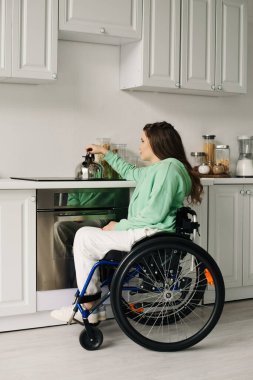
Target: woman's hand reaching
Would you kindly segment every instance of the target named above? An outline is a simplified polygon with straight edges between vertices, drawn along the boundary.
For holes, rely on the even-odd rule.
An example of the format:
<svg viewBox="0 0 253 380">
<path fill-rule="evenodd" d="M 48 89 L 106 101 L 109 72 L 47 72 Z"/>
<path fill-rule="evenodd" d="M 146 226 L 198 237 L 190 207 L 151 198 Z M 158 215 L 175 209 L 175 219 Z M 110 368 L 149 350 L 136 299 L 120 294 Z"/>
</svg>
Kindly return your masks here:
<svg viewBox="0 0 253 380">
<path fill-rule="evenodd" d="M 108 151 L 105 147 L 99 145 L 91 144 L 87 146 L 86 145 L 86 149 L 89 153 L 90 152 L 94 154 L 100 154 L 100 153 L 105 155 Z"/>
<path fill-rule="evenodd" d="M 118 222 L 112 221 L 110 222 L 101 229 L 104 231 L 110 231 L 114 230 L 117 223 Z"/>
</svg>

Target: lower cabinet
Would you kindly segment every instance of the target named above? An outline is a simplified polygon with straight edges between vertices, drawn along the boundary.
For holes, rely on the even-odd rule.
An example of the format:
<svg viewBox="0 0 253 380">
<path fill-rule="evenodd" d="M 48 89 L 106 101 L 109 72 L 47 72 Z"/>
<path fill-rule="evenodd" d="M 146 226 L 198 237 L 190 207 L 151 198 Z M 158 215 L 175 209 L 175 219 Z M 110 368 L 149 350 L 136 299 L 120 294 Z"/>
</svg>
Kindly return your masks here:
<svg viewBox="0 0 253 380">
<path fill-rule="evenodd" d="M 28 313 L 32 313 L 36 311 L 36 190 L 0 190 L 0 316 L 8 316 Z"/>
<path fill-rule="evenodd" d="M 209 252 L 216 260 L 222 272 L 224 278 L 226 289 L 226 300 L 240 299 L 253 297 L 253 259 L 253 237 L 251 233 L 253 218 L 253 185 L 215 185 L 210 187 L 209 192 L 209 217 L 208 244 Z"/>
</svg>

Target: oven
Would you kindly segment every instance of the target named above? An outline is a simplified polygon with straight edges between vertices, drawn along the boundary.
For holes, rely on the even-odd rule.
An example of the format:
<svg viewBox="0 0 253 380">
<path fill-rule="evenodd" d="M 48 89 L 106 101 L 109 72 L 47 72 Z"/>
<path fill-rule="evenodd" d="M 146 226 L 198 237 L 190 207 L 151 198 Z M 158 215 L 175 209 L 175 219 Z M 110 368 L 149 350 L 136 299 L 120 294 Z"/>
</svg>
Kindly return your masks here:
<svg viewBox="0 0 253 380">
<path fill-rule="evenodd" d="M 78 229 L 84 226 L 89 226 L 102 227 L 112 220 L 116 221 L 127 217 L 127 212 L 129 201 L 129 188 L 86 188 L 84 189 L 47 189 L 37 190 L 37 292 L 41 294 L 45 294 L 45 292 L 55 292 L 61 289 L 69 289 L 73 295 L 73 288 L 76 288 L 76 283 L 75 272 L 72 248 L 75 234 Z"/>
</svg>

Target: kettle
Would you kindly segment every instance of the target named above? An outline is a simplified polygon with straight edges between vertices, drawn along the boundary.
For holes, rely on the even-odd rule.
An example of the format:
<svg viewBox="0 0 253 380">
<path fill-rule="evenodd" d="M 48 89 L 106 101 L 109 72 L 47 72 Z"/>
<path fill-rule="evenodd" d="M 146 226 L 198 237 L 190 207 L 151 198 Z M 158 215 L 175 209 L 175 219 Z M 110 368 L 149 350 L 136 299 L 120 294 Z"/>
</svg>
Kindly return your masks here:
<svg viewBox="0 0 253 380">
<path fill-rule="evenodd" d="M 93 153 L 89 152 L 86 152 L 88 153 L 84 156 L 84 161 L 82 162 L 81 169 L 81 179 L 102 179 L 103 175 L 103 171 L 102 166 L 98 163 L 95 162 L 95 156 Z"/>
<path fill-rule="evenodd" d="M 96 162 L 95 161 L 95 156 L 93 153 L 89 152 L 86 152 L 88 153 L 84 156 L 83 157 L 85 158 L 83 162 L 82 163 L 82 169 L 81 167 L 82 175 L 82 179 L 102 179 L 103 175 L 103 170 L 102 165 Z"/>
</svg>

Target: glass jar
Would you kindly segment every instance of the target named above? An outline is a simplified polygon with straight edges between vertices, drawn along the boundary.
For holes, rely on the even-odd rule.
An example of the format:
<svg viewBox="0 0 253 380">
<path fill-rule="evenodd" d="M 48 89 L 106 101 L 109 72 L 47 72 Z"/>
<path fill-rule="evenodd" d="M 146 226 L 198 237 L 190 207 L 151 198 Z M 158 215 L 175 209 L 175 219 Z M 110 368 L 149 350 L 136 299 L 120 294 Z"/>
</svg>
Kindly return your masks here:
<svg viewBox="0 0 253 380">
<path fill-rule="evenodd" d="M 103 172 L 103 178 L 111 179 L 112 177 L 112 169 L 110 165 L 104 159 L 104 155 L 102 154 L 98 154 L 97 156 L 96 154 L 96 159 L 101 166 L 102 166 Z M 108 150 L 110 150 L 110 146 L 111 140 L 110 138 L 97 138 L 96 141 L 97 144 L 102 146 Z"/>
<path fill-rule="evenodd" d="M 192 166 L 194 171 L 198 171 L 199 166 L 205 162 L 206 160 L 206 156 L 205 152 L 191 152 L 192 162 Z"/>
<path fill-rule="evenodd" d="M 216 136 L 214 135 L 203 135 L 203 150 L 206 154 L 206 161 L 212 165 L 215 163 L 215 140 L 214 140 Z"/>
<path fill-rule="evenodd" d="M 228 174 L 230 169 L 230 150 L 228 145 L 216 145 L 216 149 L 215 154 L 216 158 L 215 160 L 218 165 L 220 164 L 223 165 L 224 169 L 224 173 Z"/>
</svg>

